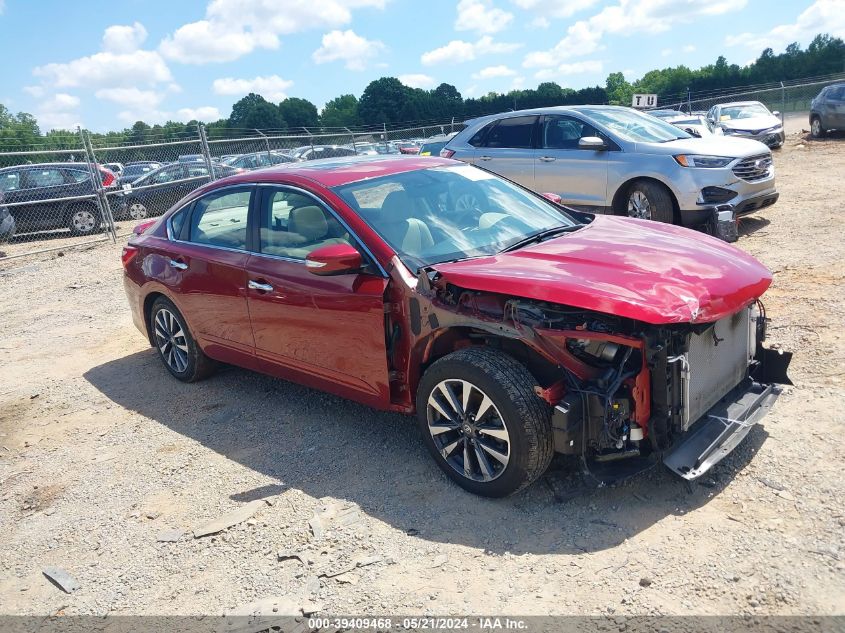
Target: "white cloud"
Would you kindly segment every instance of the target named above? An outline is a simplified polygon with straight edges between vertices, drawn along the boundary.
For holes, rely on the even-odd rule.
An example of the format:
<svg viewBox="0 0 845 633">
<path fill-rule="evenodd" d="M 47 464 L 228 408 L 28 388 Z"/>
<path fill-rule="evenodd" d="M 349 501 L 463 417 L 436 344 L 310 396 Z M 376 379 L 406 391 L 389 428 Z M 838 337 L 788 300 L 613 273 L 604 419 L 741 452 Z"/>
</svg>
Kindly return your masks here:
<svg viewBox="0 0 845 633">
<path fill-rule="evenodd" d="M 143 106 L 152 108 L 158 105 L 164 98 L 164 94 L 151 90 L 142 90 L 136 87 L 106 88 L 95 91 L 95 96 L 100 99 L 107 100 L 128 107 L 136 107 Z"/>
<path fill-rule="evenodd" d="M 664 32 L 681 23 L 701 22 L 703 18 L 739 11 L 745 7 L 748 0 L 712 0 L 708 3 L 697 0 L 617 0 L 616 4 L 605 7 L 598 13 L 587 19 L 577 21 L 568 28 L 565 36 L 552 49 L 528 53 L 523 60 L 523 67 L 550 68 L 566 59 L 588 55 L 604 48 L 601 41 L 605 34 L 629 35 L 642 32 L 652 34 Z"/>
<path fill-rule="evenodd" d="M 0 14 L 2 14 L 4 12 L 5 8 L 5 0 L 0 0 Z"/>
<path fill-rule="evenodd" d="M 516 75 L 516 71 L 504 65 L 499 65 L 497 66 L 489 66 L 472 75 L 472 79 L 486 79 L 511 76 Z"/>
<path fill-rule="evenodd" d="M 136 22 L 132 25 L 114 25 L 107 28 L 104 33 L 102 42 L 104 51 L 115 53 L 129 53 L 139 49 L 147 37 L 147 32 L 144 26 L 140 22 Z"/>
<path fill-rule="evenodd" d="M 341 60 L 345 62 L 345 67 L 350 70 L 361 71 L 365 69 L 369 60 L 377 56 L 386 47 L 381 41 L 369 40 L 356 34 L 351 30 L 342 31 L 336 30 L 323 35 L 321 47 L 311 55 L 315 63 L 320 64 Z"/>
<path fill-rule="evenodd" d="M 433 88 L 436 84 L 436 80 L 430 76 L 425 74 L 405 74 L 398 77 L 400 82 L 409 87 L 414 88 L 428 89 Z"/>
<path fill-rule="evenodd" d="M 476 31 L 483 34 L 490 34 L 498 32 L 506 28 L 513 19 L 513 14 L 492 6 L 492 0 L 459 0 L 457 7 L 457 16 L 454 27 L 458 31 Z"/>
<path fill-rule="evenodd" d="M 423 65 L 432 65 L 442 63 L 461 63 L 474 60 L 478 57 L 489 54 L 509 53 L 518 49 L 523 45 L 518 43 L 506 43 L 494 42 L 490 36 L 484 36 L 474 43 L 458 40 L 454 40 L 441 47 L 425 53 L 420 57 Z"/>
<path fill-rule="evenodd" d="M 22 90 L 26 93 L 36 98 L 41 98 L 45 94 L 46 90 L 43 86 L 37 85 L 30 86 L 25 86 Z"/>
<path fill-rule="evenodd" d="M 57 88 L 131 86 L 142 84 L 149 85 L 173 80 L 170 71 L 158 52 L 137 50 L 130 53 L 101 52 L 64 63 L 52 63 L 37 67 L 33 71 L 33 75 L 42 79 L 45 83 Z"/>
<path fill-rule="evenodd" d="M 799 15 L 794 23 L 777 26 L 766 33 L 752 33 L 748 32 L 726 37 L 726 46 L 744 46 L 758 51 L 769 47 L 774 48 L 782 48 L 795 41 L 806 45 L 817 33 L 827 33 L 835 37 L 845 37 L 845 7 L 842 0 L 817 0 Z"/>
<path fill-rule="evenodd" d="M 665 48 L 661 50 L 661 56 L 663 57 L 667 57 L 671 56 L 673 52 L 671 48 Z"/>
<path fill-rule="evenodd" d="M 461 92 L 464 98 L 472 98 L 478 94 L 478 84 L 474 84 L 467 87 L 463 90 Z"/>
<path fill-rule="evenodd" d="M 538 15 L 534 22 L 536 26 L 539 20 L 543 20 L 539 24 L 549 25 L 551 19 L 564 19 L 570 17 L 576 13 L 587 9 L 597 4 L 598 0 L 511 0 L 512 3 L 523 10 L 532 12 Z"/>
<path fill-rule="evenodd" d="M 686 45 L 682 47 L 682 51 L 686 53 L 691 53 L 696 51 L 697 50 L 695 45 L 689 44 L 691 45 Z"/>
<path fill-rule="evenodd" d="M 57 93 L 48 99 L 39 103 L 35 113 L 36 118 L 40 126 L 44 129 L 71 129 L 82 125 L 80 115 L 76 111 L 80 104 L 80 98 L 66 93 Z"/>
<path fill-rule="evenodd" d="M 511 85 L 511 90 L 515 90 L 523 88 L 525 84 L 525 78 L 522 76 L 517 76 L 512 79 Z"/>
<path fill-rule="evenodd" d="M 585 74 L 589 73 L 598 74 L 602 73 L 603 69 L 603 65 L 602 61 L 596 60 L 588 60 L 561 64 L 555 68 L 543 69 L 538 71 L 533 75 L 537 79 L 543 81 L 555 79 L 561 77 L 579 74 Z"/>
<path fill-rule="evenodd" d="M 287 98 L 287 91 L 295 82 L 284 79 L 277 75 L 259 76 L 252 79 L 220 78 L 213 81 L 213 91 L 219 95 L 226 95 L 241 96 L 251 93 L 256 93 L 271 101 L 281 101 Z"/>
<path fill-rule="evenodd" d="M 192 64 L 233 61 L 259 48 L 276 49 L 280 44 L 279 35 L 286 35 L 316 28 L 335 28 L 349 24 L 352 19 L 352 11 L 361 8 L 372 8 L 383 9 L 388 0 L 289 0 L 285 2 L 274 0 L 213 0 L 207 5 L 205 19 L 183 25 L 162 41 L 160 48 L 163 55 L 178 62 Z"/>
<path fill-rule="evenodd" d="M 202 106 L 197 108 L 183 108 L 176 111 L 176 120 L 184 122 L 195 120 L 206 122 L 216 121 L 223 118 L 218 108 L 210 106 Z"/>
</svg>

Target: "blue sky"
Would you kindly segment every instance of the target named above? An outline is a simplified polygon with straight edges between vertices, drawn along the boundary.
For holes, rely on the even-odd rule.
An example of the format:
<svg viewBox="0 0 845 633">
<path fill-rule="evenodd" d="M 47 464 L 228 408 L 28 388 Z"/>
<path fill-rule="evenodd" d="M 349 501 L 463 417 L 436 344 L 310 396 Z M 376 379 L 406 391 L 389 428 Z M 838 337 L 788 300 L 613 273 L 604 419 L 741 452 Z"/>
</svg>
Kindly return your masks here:
<svg viewBox="0 0 845 633">
<path fill-rule="evenodd" d="M 650 69 L 682 64 L 695 68 L 713 62 L 720 53 L 733 63 L 748 64 L 767 45 L 779 52 L 794 40 L 805 46 L 818 31 L 845 37 L 845 0 L 479 0 L 123 0 L 109 3 L 57 0 L 0 0 L 0 46 L 3 62 L 0 101 L 12 110 L 36 114 L 42 129 L 84 126 L 96 131 L 122 128 L 141 118 L 149 123 L 197 118 L 206 121 L 228 116 L 232 103 L 252 90 L 275 102 L 289 95 L 307 98 L 321 108 L 327 100 L 344 93 L 360 94 L 369 81 L 387 75 L 400 77 L 406 84 L 429 89 L 444 81 L 455 85 L 465 97 L 552 81 L 573 88 L 604 83 L 607 73 L 622 70 L 631 81 Z"/>
</svg>

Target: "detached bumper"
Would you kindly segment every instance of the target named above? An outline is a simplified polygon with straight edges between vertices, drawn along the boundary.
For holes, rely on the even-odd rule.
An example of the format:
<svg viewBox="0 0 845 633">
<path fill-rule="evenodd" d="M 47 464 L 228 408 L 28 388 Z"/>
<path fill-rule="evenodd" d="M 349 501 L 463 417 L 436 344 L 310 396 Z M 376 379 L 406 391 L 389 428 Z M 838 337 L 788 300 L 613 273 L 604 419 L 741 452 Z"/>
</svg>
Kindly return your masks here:
<svg viewBox="0 0 845 633">
<path fill-rule="evenodd" d="M 781 392 L 777 385 L 759 383 L 748 377 L 702 416 L 662 459 L 668 468 L 687 480 L 696 480 L 727 456 L 744 439 L 751 429 L 769 410 Z"/>
</svg>

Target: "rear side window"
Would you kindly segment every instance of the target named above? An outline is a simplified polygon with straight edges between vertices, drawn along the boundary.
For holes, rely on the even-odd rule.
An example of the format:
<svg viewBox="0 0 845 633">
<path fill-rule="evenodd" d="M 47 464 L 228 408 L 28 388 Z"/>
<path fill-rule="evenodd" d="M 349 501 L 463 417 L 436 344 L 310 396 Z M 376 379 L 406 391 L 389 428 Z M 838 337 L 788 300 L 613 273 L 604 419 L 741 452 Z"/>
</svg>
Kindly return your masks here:
<svg viewBox="0 0 845 633">
<path fill-rule="evenodd" d="M 30 187 L 46 187 L 64 184 L 64 178 L 60 170 L 56 169 L 38 169 L 29 171 L 27 175 Z"/>
<path fill-rule="evenodd" d="M 71 181 L 77 183 L 81 183 L 86 181 L 90 178 L 90 174 L 88 172 L 74 169 L 75 170 L 68 170 L 66 172 L 69 176 Z"/>
<path fill-rule="evenodd" d="M 248 214 L 252 190 L 246 189 L 209 194 L 196 201 L 191 216 L 191 227 L 189 238 L 191 242 L 244 250 L 247 246 L 247 232 Z"/>
<path fill-rule="evenodd" d="M 483 146 L 490 148 L 532 148 L 535 125 L 537 116 L 523 116 L 521 117 L 513 117 L 499 120 L 495 127 L 491 129 L 484 139 Z"/>
</svg>

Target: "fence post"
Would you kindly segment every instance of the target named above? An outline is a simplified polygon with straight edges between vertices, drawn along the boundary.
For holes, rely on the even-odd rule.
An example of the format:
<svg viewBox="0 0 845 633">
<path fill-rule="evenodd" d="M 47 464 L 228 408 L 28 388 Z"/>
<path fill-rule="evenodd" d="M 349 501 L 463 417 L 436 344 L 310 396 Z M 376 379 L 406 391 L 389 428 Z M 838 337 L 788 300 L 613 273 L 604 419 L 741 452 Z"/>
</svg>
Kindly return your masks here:
<svg viewBox="0 0 845 633">
<path fill-rule="evenodd" d="M 454 118 L 453 116 L 451 120 L 450 133 L 452 133 L 454 132 Z"/>
<path fill-rule="evenodd" d="M 782 95 L 782 103 L 780 115 L 782 126 L 785 121 L 785 112 L 786 104 L 785 89 L 783 81 L 780 81 L 781 91 Z"/>
<path fill-rule="evenodd" d="M 356 154 L 357 154 L 357 149 L 355 141 L 354 133 L 351 132 L 348 127 L 343 128 L 350 134 L 352 147 Z"/>
<path fill-rule="evenodd" d="M 255 129 L 256 132 L 263 137 L 265 142 L 268 158 L 268 163 L 270 160 L 270 154 L 271 150 L 270 147 L 269 140 L 265 134 L 258 129 Z"/>
<path fill-rule="evenodd" d="M 387 136 L 386 123 L 383 123 L 383 138 L 385 150 L 386 154 L 388 150 L 388 141 Z"/>
<path fill-rule="evenodd" d="M 216 180 L 215 174 L 213 170 L 213 164 L 209 146 L 207 141 L 205 128 L 200 122 L 197 125 L 201 149 L 208 171 L 210 182 Z"/>
<path fill-rule="evenodd" d="M 85 152 L 86 160 L 92 180 L 92 187 L 95 193 L 95 200 L 100 212 L 101 217 L 105 223 L 113 242 L 116 243 L 116 228 L 109 201 L 104 189 L 100 172 L 96 167 L 96 157 L 90 139 L 90 135 L 86 135 L 84 130 L 78 128 Z"/>
</svg>

